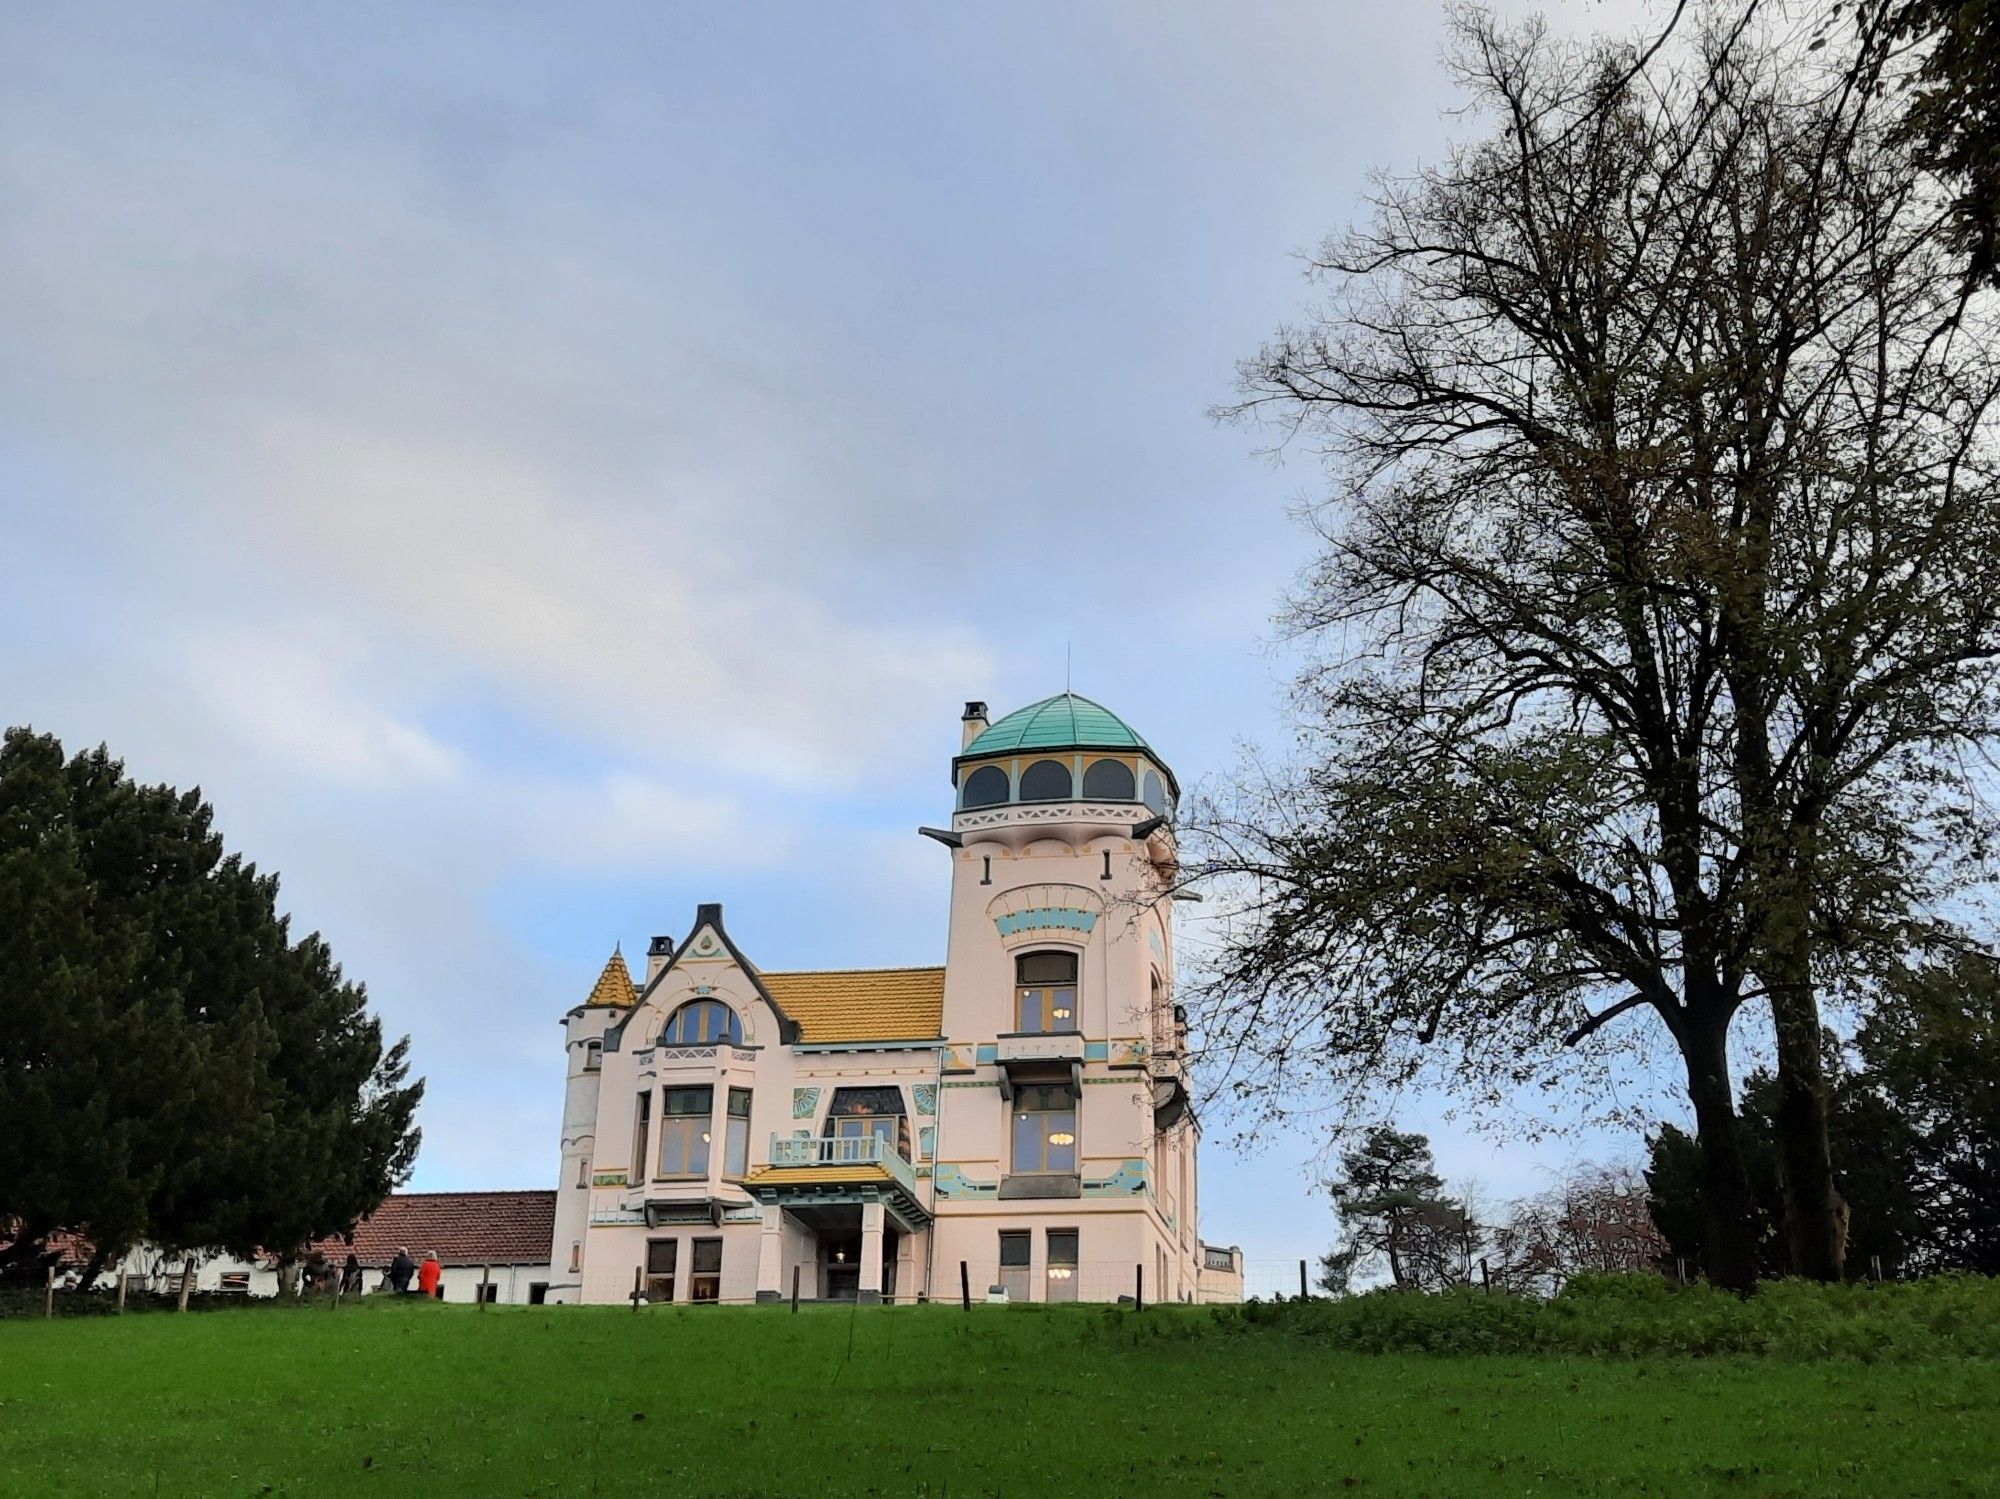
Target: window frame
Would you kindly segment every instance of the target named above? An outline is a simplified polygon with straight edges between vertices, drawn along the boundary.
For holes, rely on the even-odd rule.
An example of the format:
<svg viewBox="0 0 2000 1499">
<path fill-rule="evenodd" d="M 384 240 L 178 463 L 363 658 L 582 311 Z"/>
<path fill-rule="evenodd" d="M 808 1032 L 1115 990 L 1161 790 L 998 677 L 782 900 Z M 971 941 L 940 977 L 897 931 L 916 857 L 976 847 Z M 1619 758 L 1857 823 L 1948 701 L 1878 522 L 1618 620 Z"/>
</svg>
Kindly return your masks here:
<svg viewBox="0 0 2000 1499">
<path fill-rule="evenodd" d="M 683 1002 L 669 1015 L 659 1034 L 658 1045 L 669 1047 L 712 1047 L 724 1045 L 740 1046 L 742 1037 L 741 1018 L 733 1006 L 712 996 L 701 996 Z M 720 1030 L 711 1036 L 709 1021 L 719 1015 L 724 1018 Z M 692 1039 L 681 1033 L 693 1027 L 704 1034 Z"/>
<path fill-rule="evenodd" d="M 1065 1035 L 1080 1031 L 1081 954 L 1072 948 L 1040 948 L 1015 954 L 1014 1033 L 1022 1035 Z M 1028 965 L 1038 960 L 1051 958 L 1067 960 L 1070 975 L 1067 981 L 1047 979 L 1030 981 L 1027 977 Z M 1063 1019 L 1056 1018 L 1060 1004 L 1056 995 L 1067 992 L 1069 1015 Z M 1027 1009 L 1032 995 L 1034 1010 L 1031 1024 Z"/>
<path fill-rule="evenodd" d="M 1111 757 L 1101 757 L 1086 764 L 1082 782 L 1082 799 L 1089 801 L 1108 801 L 1126 803 L 1139 801 L 1138 780 L 1130 763 Z M 1122 777 L 1121 790 L 1114 793 L 1092 788 L 1093 775 L 1107 768 Z"/>
<path fill-rule="evenodd" d="M 1050 1227 L 1045 1230 L 1045 1253 L 1043 1278 L 1045 1289 L 1044 1299 L 1050 1303 L 1073 1302 L 1078 1299 L 1080 1275 L 1080 1229 L 1076 1227 Z M 1057 1256 L 1057 1244 L 1059 1239 L 1067 1239 L 1069 1259 L 1060 1261 Z M 1069 1274 L 1059 1275 L 1058 1270 L 1067 1270 Z"/>
<path fill-rule="evenodd" d="M 1028 1084 L 1017 1087 L 1015 1100 L 1009 1104 L 1008 1157 L 1011 1175 L 1055 1177 L 1079 1175 L 1080 1154 L 1079 1128 L 1080 1096 L 1069 1083 L 1052 1084 Z M 1037 1120 L 1029 1137 L 1036 1142 L 1031 1164 L 1023 1164 L 1023 1124 Z M 1068 1101 L 1064 1107 L 1028 1106 L 1031 1102 L 1040 1105 L 1059 1093 Z M 1052 1151 L 1068 1155 L 1067 1166 L 1052 1163 Z M 1051 1137 L 1067 1133 L 1068 1141 L 1059 1143 Z M 1066 1127 L 1058 1122 L 1067 1119 Z"/>
<path fill-rule="evenodd" d="M 721 1300 L 721 1284 L 724 1256 L 724 1239 L 718 1235 L 690 1238 L 688 1285 L 690 1303 L 719 1304 Z M 701 1260 L 705 1250 L 713 1250 L 713 1270 L 702 1269 Z"/>
<path fill-rule="evenodd" d="M 632 1169 L 629 1178 L 635 1183 L 645 1181 L 650 1164 L 651 1120 L 653 1089 L 648 1088 L 636 1094 Z"/>
<path fill-rule="evenodd" d="M 747 1175 L 753 1090 L 732 1086 L 727 1089 L 725 1104 L 725 1132 L 723 1170 L 724 1177 L 738 1180 Z M 739 1098 L 743 1107 L 737 1108 Z"/>
<path fill-rule="evenodd" d="M 584 1042 L 584 1060 L 582 1070 L 587 1073 L 602 1071 L 602 1058 L 603 1044 L 601 1039 L 591 1039 Z"/>
<path fill-rule="evenodd" d="M 1049 804 L 1076 800 L 1077 788 L 1075 770 L 1071 763 L 1056 758 L 1041 758 L 1030 763 L 1021 770 L 1015 799 L 1022 804 Z M 1046 767 L 1060 773 L 1062 780 L 1062 794 L 1038 794 L 1030 790 L 1030 779 Z M 1053 780 L 1048 776 L 1042 776 L 1041 780 Z"/>
<path fill-rule="evenodd" d="M 643 1282 L 645 1299 L 650 1303 L 670 1304 L 675 1300 L 678 1280 L 678 1238 L 650 1238 L 646 1241 Z M 655 1262 L 655 1250 L 664 1250 L 665 1269 L 657 1268 Z M 663 1282 L 663 1295 L 654 1293 Z"/>
<path fill-rule="evenodd" d="M 1006 804 L 1012 800 L 1013 788 L 1007 769 L 999 764 L 985 764 L 972 769 L 961 782 L 959 792 L 959 810 L 978 810 Z M 976 801 L 972 799 L 974 787 L 989 771 L 992 775 L 984 783 L 990 786 L 997 780 L 999 795 Z"/>
<path fill-rule="evenodd" d="M 996 1280 L 1011 1301 L 1031 1302 L 1033 1281 L 1033 1232 L 1028 1229 L 1003 1229 L 998 1231 L 998 1255 Z M 1018 1247 L 1020 1254 L 1018 1264 L 1009 1264 L 1009 1249 Z"/>
<path fill-rule="evenodd" d="M 662 1088 L 655 1179 L 699 1180 L 709 1177 L 713 1156 L 714 1086 L 704 1084 Z M 705 1105 L 699 1109 L 669 1107 L 669 1099 L 707 1094 Z M 676 1169 L 669 1169 L 669 1143 L 675 1147 Z"/>
</svg>

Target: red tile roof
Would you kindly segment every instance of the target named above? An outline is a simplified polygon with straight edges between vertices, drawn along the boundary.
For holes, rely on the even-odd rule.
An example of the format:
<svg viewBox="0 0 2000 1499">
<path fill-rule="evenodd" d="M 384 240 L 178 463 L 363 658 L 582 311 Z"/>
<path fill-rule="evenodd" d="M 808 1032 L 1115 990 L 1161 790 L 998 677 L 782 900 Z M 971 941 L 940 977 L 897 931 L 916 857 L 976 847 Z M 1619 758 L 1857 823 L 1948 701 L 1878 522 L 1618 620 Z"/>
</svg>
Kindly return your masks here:
<svg viewBox="0 0 2000 1499">
<path fill-rule="evenodd" d="M 547 1264 L 551 1253 L 556 1195 L 554 1190 L 390 1194 L 373 1214 L 357 1223 L 351 1246 L 364 1268 L 385 1268 L 399 1249 L 406 1246 L 417 1260 L 433 1250 L 445 1265 Z M 351 1247 L 342 1236 L 324 1238 L 315 1246 L 337 1264 L 343 1262 Z"/>
</svg>

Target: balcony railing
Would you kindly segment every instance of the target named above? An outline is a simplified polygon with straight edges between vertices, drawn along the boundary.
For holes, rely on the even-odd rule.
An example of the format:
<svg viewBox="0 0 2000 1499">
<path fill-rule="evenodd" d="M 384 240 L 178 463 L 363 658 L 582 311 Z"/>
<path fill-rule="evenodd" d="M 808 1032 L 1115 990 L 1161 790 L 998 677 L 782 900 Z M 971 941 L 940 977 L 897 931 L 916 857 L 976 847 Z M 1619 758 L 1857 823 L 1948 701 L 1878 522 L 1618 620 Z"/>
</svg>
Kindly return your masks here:
<svg viewBox="0 0 2000 1499">
<path fill-rule="evenodd" d="M 913 1167 L 891 1143 L 875 1134 L 856 1137 L 801 1137 L 772 1135 L 770 1163 L 773 1167 L 793 1168 L 827 1166 L 882 1165 L 913 1198 L 917 1193 Z"/>
</svg>

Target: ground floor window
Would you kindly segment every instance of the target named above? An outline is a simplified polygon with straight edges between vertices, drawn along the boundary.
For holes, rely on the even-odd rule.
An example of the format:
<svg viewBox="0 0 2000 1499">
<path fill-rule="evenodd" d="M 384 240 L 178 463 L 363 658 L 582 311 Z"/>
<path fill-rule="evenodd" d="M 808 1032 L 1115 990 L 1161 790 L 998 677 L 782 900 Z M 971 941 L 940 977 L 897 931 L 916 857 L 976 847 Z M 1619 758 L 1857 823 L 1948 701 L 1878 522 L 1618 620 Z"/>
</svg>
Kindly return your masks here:
<svg viewBox="0 0 2000 1499">
<path fill-rule="evenodd" d="M 999 1235 L 999 1284 L 1011 1301 L 1026 1301 L 1030 1299 L 1031 1283 L 1030 1276 L 1032 1237 L 1028 1231 L 1002 1231 Z"/>
<path fill-rule="evenodd" d="M 674 1299 L 678 1244 L 677 1239 L 647 1241 L 645 1294 L 647 1301 L 655 1303 L 671 1303 Z"/>
<path fill-rule="evenodd" d="M 715 1302 L 720 1300 L 720 1290 L 723 1242 L 719 1237 L 692 1240 L 691 1250 L 690 1299 L 696 1302 Z"/>
<path fill-rule="evenodd" d="M 499 1287 L 497 1283 L 488 1281 L 477 1288 L 475 1300 L 491 1304 L 497 1304 Z"/>
<path fill-rule="evenodd" d="M 248 1272 L 223 1272 L 220 1277 L 218 1290 L 225 1294 L 248 1294 L 250 1286 L 250 1278 Z"/>
<path fill-rule="evenodd" d="M 547 1282 L 530 1282 L 528 1289 L 528 1303 L 532 1305 L 545 1305 L 549 1287 Z"/>
<path fill-rule="evenodd" d="M 1051 1302 L 1074 1302 L 1078 1297 L 1079 1233 L 1073 1229 L 1050 1229 L 1047 1233 L 1047 1260 L 1046 1267 L 1047 1289 L 1046 1299 Z"/>
</svg>

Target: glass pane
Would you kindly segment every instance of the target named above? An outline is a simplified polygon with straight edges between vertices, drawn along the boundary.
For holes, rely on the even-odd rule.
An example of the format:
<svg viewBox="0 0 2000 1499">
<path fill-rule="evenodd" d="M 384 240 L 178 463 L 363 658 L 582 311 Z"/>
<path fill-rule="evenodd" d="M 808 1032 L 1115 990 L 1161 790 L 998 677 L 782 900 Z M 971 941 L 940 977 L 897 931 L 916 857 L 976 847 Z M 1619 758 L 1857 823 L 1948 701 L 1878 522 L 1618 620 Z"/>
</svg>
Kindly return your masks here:
<svg viewBox="0 0 2000 1499">
<path fill-rule="evenodd" d="M 1009 784 L 1007 774 L 1001 767 L 988 765 L 973 771 L 964 782 L 961 797 L 961 806 L 964 810 L 1002 804 L 1009 798 Z"/>
<path fill-rule="evenodd" d="M 1135 784 L 1132 769 L 1121 762 L 1107 759 L 1093 762 L 1087 767 L 1084 777 L 1084 795 L 1087 799 L 1102 800 L 1130 801 L 1135 799 Z"/>
<path fill-rule="evenodd" d="M 1003 1267 L 1026 1266 L 1030 1263 L 1031 1246 L 1030 1235 L 1024 1232 L 1003 1232 L 999 1234 L 1000 1246 L 1000 1263 Z"/>
<path fill-rule="evenodd" d="M 747 1172 L 747 1164 L 749 1133 L 749 1122 L 746 1118 L 732 1117 L 727 1124 L 727 1148 L 725 1162 L 725 1173 L 739 1178 Z"/>
<path fill-rule="evenodd" d="M 1034 988 L 1025 988 L 1018 991 L 1017 1002 L 1016 1030 L 1024 1033 L 1041 1032 L 1044 1028 L 1042 1018 L 1042 990 Z"/>
<path fill-rule="evenodd" d="M 714 1274 L 720 1272 L 722 1261 L 722 1241 L 718 1239 L 697 1239 L 692 1242 L 692 1253 L 691 1268 L 695 1274 Z"/>
<path fill-rule="evenodd" d="M 647 1248 L 647 1273 L 652 1274 L 671 1274 L 675 1271 L 678 1240 L 660 1241 L 649 1241 Z"/>
<path fill-rule="evenodd" d="M 1043 1134 L 1041 1124 L 1042 1115 L 1033 1114 L 1017 1114 L 1014 1119 L 1013 1140 L 1013 1170 L 1021 1172 L 1037 1172 L 1043 1169 L 1042 1164 Z"/>
<path fill-rule="evenodd" d="M 1070 766 L 1055 760 L 1041 760 L 1032 764 L 1022 773 L 1020 785 L 1020 799 L 1024 802 L 1069 800 L 1071 796 L 1073 780 Z"/>
<path fill-rule="evenodd" d="M 1165 815 L 1167 809 L 1166 795 L 1164 783 L 1158 774 L 1148 770 L 1143 779 L 1143 799 L 1148 808 L 1157 814 Z"/>
<path fill-rule="evenodd" d="M 1047 1028 L 1052 1031 L 1066 1031 L 1076 1029 L 1076 994 L 1073 988 L 1050 990 L 1050 1021 Z"/>
<path fill-rule="evenodd" d="M 727 1109 L 730 1116 L 735 1117 L 748 1118 L 751 1112 L 752 1093 L 749 1089 L 731 1088 L 728 1093 Z"/>
<path fill-rule="evenodd" d="M 1077 979 L 1077 955 L 1070 952 L 1038 952 L 1023 955 L 1017 959 L 1017 983 L 1025 985 L 1074 985 Z"/>
<path fill-rule="evenodd" d="M 1075 1113 L 1052 1113 L 1037 1117 L 1046 1121 L 1047 1169 L 1054 1172 L 1073 1172 L 1076 1168 Z"/>
<path fill-rule="evenodd" d="M 1073 1230 L 1050 1230 L 1048 1236 L 1048 1261 L 1051 1266 L 1064 1266 L 1073 1267 L 1078 1264 L 1078 1233 Z"/>
</svg>

